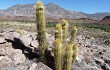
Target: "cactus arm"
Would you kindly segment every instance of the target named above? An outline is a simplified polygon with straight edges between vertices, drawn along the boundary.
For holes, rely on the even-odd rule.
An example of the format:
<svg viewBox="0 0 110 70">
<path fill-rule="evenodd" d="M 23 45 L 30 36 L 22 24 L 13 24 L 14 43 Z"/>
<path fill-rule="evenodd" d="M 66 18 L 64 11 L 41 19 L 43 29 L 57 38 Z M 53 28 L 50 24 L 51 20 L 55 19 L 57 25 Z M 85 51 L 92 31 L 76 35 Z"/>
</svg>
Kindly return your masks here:
<svg viewBox="0 0 110 70">
<path fill-rule="evenodd" d="M 78 56 L 78 44 L 76 42 L 73 46 L 73 63 L 77 60 Z"/>
<path fill-rule="evenodd" d="M 54 53 L 54 60 L 55 66 L 55 70 L 61 70 L 62 68 L 62 45 L 60 40 L 58 39 L 57 38 L 54 42 L 54 49 L 53 47 Z"/>
<path fill-rule="evenodd" d="M 62 29 L 61 24 L 57 24 L 56 26 L 55 39 L 59 39 L 62 43 L 62 38 L 63 34 L 62 33 Z"/>
<path fill-rule="evenodd" d="M 68 26 L 69 26 L 68 22 L 64 19 L 62 19 L 61 23 L 62 23 L 63 35 L 63 41 L 65 44 L 66 40 L 68 33 Z"/>
<path fill-rule="evenodd" d="M 75 25 L 72 30 L 72 34 L 69 44 L 74 44 L 75 42 L 75 40 L 77 29 Z"/>
<path fill-rule="evenodd" d="M 73 44 L 68 44 L 65 50 L 66 52 L 65 51 L 64 62 L 64 70 L 71 70 L 72 61 L 73 57 L 72 59 L 73 53 Z"/>
</svg>

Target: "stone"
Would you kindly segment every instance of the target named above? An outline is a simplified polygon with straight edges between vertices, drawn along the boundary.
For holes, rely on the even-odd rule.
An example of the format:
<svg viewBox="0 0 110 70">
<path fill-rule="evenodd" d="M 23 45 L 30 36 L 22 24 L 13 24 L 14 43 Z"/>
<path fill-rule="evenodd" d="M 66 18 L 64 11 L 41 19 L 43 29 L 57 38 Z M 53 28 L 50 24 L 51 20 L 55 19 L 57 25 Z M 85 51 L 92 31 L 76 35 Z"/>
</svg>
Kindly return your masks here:
<svg viewBox="0 0 110 70">
<path fill-rule="evenodd" d="M 45 65 L 41 62 L 37 63 L 38 64 L 34 63 L 33 63 L 29 70 L 52 70 L 52 69 Z"/>
<path fill-rule="evenodd" d="M 17 39 L 19 38 L 20 34 L 16 32 L 11 32 L 13 33 L 6 33 L 5 38 L 5 39 L 9 41 L 15 42 L 19 41 Z"/>
<path fill-rule="evenodd" d="M 19 37 L 19 44 L 21 44 L 27 47 L 31 44 L 32 40 L 32 37 L 25 35 L 23 35 Z"/>
<path fill-rule="evenodd" d="M 29 70 L 37 70 L 35 69 L 37 66 L 37 64 L 35 63 L 33 63 Z"/>
<path fill-rule="evenodd" d="M 25 63 L 26 59 L 25 55 L 21 53 L 23 52 L 22 51 L 18 49 L 14 51 L 16 51 L 16 52 L 13 56 L 13 57 L 15 64 L 20 64 Z"/>
<path fill-rule="evenodd" d="M 8 56 L 0 56 L 0 68 L 5 67 L 11 66 L 10 65 L 12 61 Z"/>
<path fill-rule="evenodd" d="M 39 44 L 37 40 L 32 40 L 31 45 L 33 47 L 38 48 Z"/>
<path fill-rule="evenodd" d="M 6 33 L 10 32 L 13 32 L 15 30 L 13 29 L 8 28 L 4 30 L 2 31 L 4 32 L 8 32 Z"/>
<path fill-rule="evenodd" d="M 6 43 L 5 39 L 2 37 L 0 37 L 0 44 Z"/>
</svg>

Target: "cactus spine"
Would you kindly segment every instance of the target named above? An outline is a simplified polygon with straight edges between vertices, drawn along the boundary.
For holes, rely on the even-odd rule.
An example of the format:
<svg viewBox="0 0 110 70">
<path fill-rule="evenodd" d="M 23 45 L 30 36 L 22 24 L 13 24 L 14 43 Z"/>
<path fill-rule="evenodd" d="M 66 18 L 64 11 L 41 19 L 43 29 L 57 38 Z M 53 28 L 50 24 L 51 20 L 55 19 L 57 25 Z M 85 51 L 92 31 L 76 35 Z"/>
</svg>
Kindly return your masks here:
<svg viewBox="0 0 110 70">
<path fill-rule="evenodd" d="M 75 40 L 77 29 L 75 25 L 72 30 L 72 35 L 69 43 L 72 44 L 76 43 L 75 42 Z"/>
<path fill-rule="evenodd" d="M 66 42 L 66 40 L 68 32 L 68 28 L 69 24 L 68 23 L 65 19 L 62 19 L 61 23 L 62 23 L 63 35 L 63 42 Z"/>
<path fill-rule="evenodd" d="M 36 7 L 36 18 L 37 24 L 38 36 L 38 40 L 40 48 L 40 52 L 41 56 L 40 54 L 40 60 L 45 63 L 45 52 L 47 48 L 46 45 L 46 38 L 45 25 L 46 25 L 45 20 L 45 9 L 42 2 L 40 1 L 38 1 Z"/>
<path fill-rule="evenodd" d="M 72 59 L 73 53 L 73 44 L 68 44 L 65 50 L 64 61 L 64 70 L 71 70 L 72 61 L 73 57 Z"/>
<path fill-rule="evenodd" d="M 61 70 L 62 68 L 62 45 L 60 40 L 58 39 L 57 38 L 54 42 L 54 49 L 53 47 L 54 55 L 54 60 L 55 66 L 55 70 Z"/>
</svg>

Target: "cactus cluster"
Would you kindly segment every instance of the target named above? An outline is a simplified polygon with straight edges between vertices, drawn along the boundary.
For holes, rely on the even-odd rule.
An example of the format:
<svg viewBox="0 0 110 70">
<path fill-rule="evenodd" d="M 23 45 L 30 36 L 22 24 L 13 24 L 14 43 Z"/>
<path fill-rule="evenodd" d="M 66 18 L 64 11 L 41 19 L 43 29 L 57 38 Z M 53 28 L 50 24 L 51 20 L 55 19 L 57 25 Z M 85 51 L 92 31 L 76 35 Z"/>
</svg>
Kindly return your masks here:
<svg viewBox="0 0 110 70">
<path fill-rule="evenodd" d="M 69 42 L 66 41 L 66 40 L 68 33 L 68 29 L 69 25 L 67 21 L 64 19 L 62 19 L 61 23 L 60 23 L 56 25 L 55 36 L 55 40 L 53 44 L 54 61 L 54 69 L 57 70 L 71 70 L 72 61 L 73 62 L 75 62 L 76 58 L 78 54 L 77 55 L 78 51 L 78 47 L 76 41 L 75 43 L 76 32 L 77 30 L 75 26 L 73 26 L 71 38 Z M 47 53 L 44 51 L 47 51 L 46 38 L 46 33 L 45 29 L 46 31 L 45 26 L 46 25 L 45 18 L 45 7 L 44 7 L 42 2 L 40 1 L 39 0 L 36 6 L 36 17 L 37 25 L 36 23 L 37 27 L 38 35 L 38 40 L 40 48 L 40 58 L 43 63 L 47 62 L 46 61 L 45 54 Z"/>
</svg>

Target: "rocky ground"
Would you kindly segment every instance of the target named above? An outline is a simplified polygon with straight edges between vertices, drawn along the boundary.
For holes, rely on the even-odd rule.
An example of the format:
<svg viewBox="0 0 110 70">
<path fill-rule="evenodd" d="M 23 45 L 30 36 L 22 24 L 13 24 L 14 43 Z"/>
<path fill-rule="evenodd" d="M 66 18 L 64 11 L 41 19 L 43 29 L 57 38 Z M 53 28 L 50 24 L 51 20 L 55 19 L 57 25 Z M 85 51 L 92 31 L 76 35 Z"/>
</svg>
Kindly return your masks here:
<svg viewBox="0 0 110 70">
<path fill-rule="evenodd" d="M 36 31 L 35 33 L 32 33 L 24 30 L 20 31 L 12 29 L 6 29 L 1 32 L 0 33 L 0 70 L 52 70 L 52 69 L 40 62 L 37 62 L 38 54 L 39 54 L 38 51 L 39 45 L 36 37 L 37 35 Z M 102 38 L 98 38 L 96 39 L 92 37 L 81 35 L 77 35 L 76 41 L 77 41 L 79 48 L 79 53 L 78 58 L 79 60 L 75 63 L 72 66 L 72 70 L 110 70 L 110 42 Z M 46 33 L 47 38 L 48 42 L 47 41 L 48 47 L 48 49 L 52 49 L 49 47 L 51 47 L 54 40 L 54 36 L 50 34 Z M 69 36 L 67 40 L 68 42 L 69 38 Z"/>
</svg>

